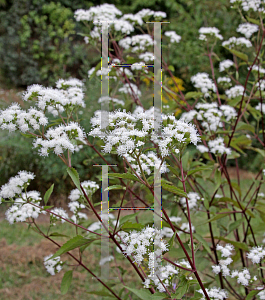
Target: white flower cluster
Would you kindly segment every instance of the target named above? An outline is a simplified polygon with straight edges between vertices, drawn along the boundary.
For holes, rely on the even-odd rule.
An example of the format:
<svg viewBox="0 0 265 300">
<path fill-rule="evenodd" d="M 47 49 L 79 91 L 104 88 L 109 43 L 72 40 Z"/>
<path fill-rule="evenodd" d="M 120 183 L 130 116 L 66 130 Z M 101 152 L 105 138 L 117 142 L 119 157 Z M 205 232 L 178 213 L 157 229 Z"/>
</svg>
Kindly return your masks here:
<svg viewBox="0 0 265 300">
<path fill-rule="evenodd" d="M 231 85 L 231 79 L 228 77 L 220 77 L 217 79 L 217 83 L 221 84 L 223 87 L 230 87 Z"/>
<path fill-rule="evenodd" d="M 258 290 L 263 290 L 256 295 L 259 296 L 259 299 L 264 300 L 265 298 L 265 291 L 264 286 L 259 287 L 255 288 Z"/>
<path fill-rule="evenodd" d="M 62 208 L 54 207 L 56 208 L 51 209 L 50 218 L 50 223 L 54 226 L 56 225 L 55 221 L 61 220 L 61 224 L 62 223 L 66 222 L 66 220 L 64 220 L 65 219 L 69 219 L 69 217 L 66 211 Z M 65 218 L 63 219 L 62 218 L 63 218 Z"/>
<path fill-rule="evenodd" d="M 240 24 L 237 29 L 237 33 L 238 32 L 244 35 L 245 35 L 246 38 L 250 38 L 252 34 L 258 31 L 259 30 L 259 26 L 255 24 L 245 23 L 241 24 Z"/>
<path fill-rule="evenodd" d="M 98 103 L 104 103 L 102 102 L 112 101 L 112 102 L 117 104 L 120 105 L 124 106 L 124 104 L 125 104 L 123 100 L 121 100 L 108 96 L 102 96 L 104 97 L 100 97 L 98 101 Z"/>
<path fill-rule="evenodd" d="M 62 124 L 54 128 L 49 128 L 47 132 L 44 135 L 46 139 L 40 138 L 36 138 L 33 143 L 33 147 L 38 149 L 40 156 L 49 156 L 49 151 L 53 150 L 56 155 L 61 155 L 64 151 L 69 150 L 70 152 L 79 151 L 79 147 L 80 146 L 76 145 L 78 141 L 85 144 L 85 139 L 86 135 L 82 128 L 80 127 L 78 123 L 71 122 L 67 125 Z"/>
<path fill-rule="evenodd" d="M 27 110 L 29 111 L 26 111 L 21 109 L 19 104 L 15 103 L 6 109 L 0 111 L 0 123 L 1 129 L 8 129 L 10 133 L 11 132 L 17 130 L 17 129 L 24 133 L 30 129 L 31 128 L 33 128 L 33 130 L 39 130 L 41 125 L 45 126 L 49 123 L 47 118 L 42 111 L 38 111 L 38 110 L 32 107 Z"/>
<path fill-rule="evenodd" d="M 238 96 L 242 96 L 244 92 L 244 87 L 240 85 L 235 85 L 237 86 L 232 87 L 228 90 L 225 91 L 225 92 L 227 96 L 227 97 L 231 99 L 236 97 Z"/>
<path fill-rule="evenodd" d="M 27 186 L 30 184 L 28 183 L 36 177 L 33 173 L 25 171 L 19 171 L 17 175 L 15 177 L 11 177 L 7 183 L 1 187 L 0 194 L 0 204 L 1 202 L 1 198 L 8 199 L 21 195 L 22 191 L 27 188 Z"/>
<path fill-rule="evenodd" d="M 134 230 L 129 233 L 122 233 L 121 238 L 122 236 L 123 243 L 125 243 L 124 252 L 125 255 L 131 255 L 134 257 L 134 261 L 139 265 L 143 263 L 147 258 L 148 264 L 148 268 L 150 273 L 143 283 L 147 289 L 152 282 L 160 292 L 165 292 L 165 287 L 169 286 L 173 276 L 179 272 L 174 266 L 170 265 L 162 266 L 161 263 L 161 256 L 164 251 L 168 251 L 168 245 L 162 240 L 161 235 L 161 231 L 155 228 L 145 227 L 142 231 L 138 232 Z M 153 247 L 156 246 L 154 251 Z M 161 280 L 163 284 L 159 281 Z"/>
<path fill-rule="evenodd" d="M 265 254 L 265 250 L 260 246 L 258 247 L 253 247 L 247 255 L 248 258 L 252 260 L 251 261 L 255 264 L 261 263 L 259 262 L 264 258 Z"/>
<path fill-rule="evenodd" d="M 210 289 L 206 288 L 206 291 L 208 295 L 211 300 L 222 300 L 228 298 L 228 294 L 226 290 L 214 287 Z M 202 289 L 197 291 L 203 295 L 201 299 L 199 300 L 206 300 Z"/>
<path fill-rule="evenodd" d="M 62 269 L 63 262 L 60 260 L 60 256 L 56 257 L 52 259 L 49 259 L 54 255 L 50 254 L 44 258 L 44 265 L 48 273 L 52 274 L 50 275 L 55 275 L 55 274 L 60 272 Z"/>
<path fill-rule="evenodd" d="M 56 82 L 57 89 L 50 88 L 46 88 L 40 85 L 36 85 L 29 86 L 23 96 L 24 101 L 33 100 L 36 96 L 37 100 L 37 105 L 39 109 L 45 112 L 46 110 L 55 116 L 69 109 L 71 110 L 78 107 L 85 107 L 83 87 L 83 82 L 77 79 L 71 78 L 69 80 L 65 80 L 61 79 Z"/>
<path fill-rule="evenodd" d="M 166 115 L 162 115 L 162 121 L 166 124 L 162 126 L 162 135 L 158 138 L 152 131 L 154 124 L 154 108 L 151 108 L 145 112 L 142 107 L 137 107 L 133 113 L 118 110 L 109 114 L 109 131 L 103 138 L 100 129 L 101 112 L 99 111 L 95 112 L 95 117 L 91 118 L 91 122 L 93 128 L 89 135 L 98 136 L 104 140 L 105 144 L 103 147 L 105 153 L 110 153 L 115 146 L 117 153 L 121 156 L 131 154 L 135 151 L 137 151 L 144 145 L 146 137 L 152 134 L 151 139 L 153 142 L 158 144 L 162 157 L 168 156 L 173 148 L 176 153 L 179 153 L 180 149 L 188 143 L 190 142 L 196 145 L 200 138 L 199 138 L 196 130 L 193 125 L 189 125 L 183 121 L 176 120 L 174 116 Z"/>
<path fill-rule="evenodd" d="M 219 29 L 218 29 L 214 27 L 201 27 L 199 30 L 200 35 L 199 38 L 201 40 L 207 41 L 207 37 L 213 37 L 217 38 L 221 40 L 223 39 L 222 35 L 219 34 Z"/>
<path fill-rule="evenodd" d="M 232 250 L 233 252 L 234 248 L 231 244 L 226 244 L 224 247 L 218 244 L 216 248 L 216 250 L 221 251 L 221 255 L 222 257 L 226 257 L 226 259 L 222 260 L 219 261 L 219 265 L 213 266 L 212 266 L 214 274 L 219 274 L 221 271 L 223 276 L 231 276 L 231 278 L 237 278 L 237 283 L 244 285 L 242 286 L 246 286 L 251 282 L 249 281 L 254 281 L 258 279 L 255 275 L 252 279 L 248 269 L 246 269 L 246 268 L 241 271 L 235 270 L 230 272 L 230 268 L 229 270 L 228 265 L 232 263 L 233 261 L 230 256 L 232 255 Z M 257 261 L 261 259 L 265 254 L 262 255 L 262 247 L 256 248 L 255 246 L 247 255 L 249 258 L 255 261 L 255 263 L 259 263 Z"/>
<path fill-rule="evenodd" d="M 141 172 L 140 165 L 142 169 L 147 175 L 150 175 L 152 172 L 154 167 L 156 166 L 157 168 L 160 167 L 160 170 L 161 174 L 165 173 L 169 171 L 166 166 L 166 162 L 164 161 L 162 165 L 161 164 L 161 159 L 157 157 L 156 153 L 152 151 L 151 151 L 146 154 L 145 153 L 141 153 L 139 157 L 140 167 L 139 165 L 134 158 L 128 155 L 128 154 L 123 156 L 128 160 L 128 161 L 130 164 L 134 169 L 138 175 L 141 175 Z"/>
<path fill-rule="evenodd" d="M 167 31 L 163 34 L 166 36 L 170 37 L 170 42 L 173 43 L 179 43 L 181 39 L 181 35 L 180 37 L 178 34 L 177 35 L 175 31 Z"/>
<path fill-rule="evenodd" d="M 146 53 L 142 53 L 139 55 L 139 59 L 140 59 L 146 62 L 146 63 L 154 61 L 155 57 L 153 53 L 149 52 L 144 52 Z"/>
<path fill-rule="evenodd" d="M 29 218 L 34 218 L 34 219 L 38 218 L 39 214 L 42 213 L 46 214 L 46 211 L 40 210 L 42 209 L 31 204 L 32 203 L 39 205 L 42 198 L 40 197 L 40 193 L 37 191 L 28 191 L 30 192 L 20 194 L 22 195 L 20 196 L 22 197 L 16 198 L 14 203 L 6 212 L 6 218 L 11 225 L 15 222 L 23 222 L 27 220 Z"/>
<path fill-rule="evenodd" d="M 236 3 L 240 3 L 240 6 L 241 4 L 243 10 L 246 11 L 252 10 L 256 12 L 264 12 L 264 0 L 230 0 L 230 2 L 231 4 Z"/>
<path fill-rule="evenodd" d="M 208 74 L 204 72 L 202 73 L 198 73 L 190 78 L 195 87 L 201 89 L 201 91 L 205 96 L 206 97 L 210 97 L 209 90 L 213 90 L 211 91 L 216 92 L 216 87 L 212 79 L 210 79 Z"/>
<path fill-rule="evenodd" d="M 202 121 L 201 125 L 208 131 L 217 131 L 218 128 L 223 126 L 222 123 L 222 118 L 224 118 L 227 122 L 236 117 L 237 116 L 236 111 L 234 108 L 228 105 L 221 105 L 218 109 L 218 107 L 217 103 L 213 102 L 214 103 L 199 103 L 195 106 L 196 110 L 191 110 L 188 112 L 182 114 L 181 119 L 182 119 L 187 122 L 190 122 L 195 118 L 200 121 Z"/>
<path fill-rule="evenodd" d="M 140 35 L 135 35 L 131 37 L 125 37 L 125 38 L 120 40 L 119 43 L 120 46 L 127 50 L 131 48 L 129 47 L 132 47 L 131 51 L 134 52 L 143 51 L 147 48 L 154 45 L 154 41 L 155 42 L 149 34 L 144 34 Z"/>
<path fill-rule="evenodd" d="M 124 87 L 119 88 L 119 90 L 118 91 L 122 93 L 128 94 L 134 97 L 137 96 L 135 97 L 139 97 L 141 96 L 141 92 L 135 84 L 132 83 L 128 84 L 130 83 L 126 83 L 122 86 Z"/>
<path fill-rule="evenodd" d="M 253 65 L 252 70 L 252 71 L 257 72 L 264 74 L 265 74 L 265 69 L 263 68 L 259 65 Z M 249 71 L 251 67 L 248 67 L 248 69 Z"/>
<path fill-rule="evenodd" d="M 222 137 L 219 137 L 214 140 L 210 140 L 208 143 L 209 149 L 210 147 L 210 152 L 216 155 L 221 155 L 225 153 L 225 154 L 230 155 L 232 152 L 230 148 L 225 147 L 224 140 Z"/>
<path fill-rule="evenodd" d="M 201 198 L 198 193 L 194 192 L 189 192 L 187 195 L 189 208 L 192 209 L 197 207 L 197 201 L 202 200 L 204 200 L 204 198 Z M 183 196 L 180 200 L 181 205 L 186 208 L 187 204 L 186 206 L 186 198 L 184 197 Z"/>
<path fill-rule="evenodd" d="M 229 49 L 233 48 L 237 46 L 244 46 L 248 48 L 252 46 L 251 42 L 247 39 L 243 37 L 235 38 L 237 37 L 233 37 L 229 38 L 229 40 L 223 42 L 222 45 L 224 47 L 228 47 Z"/>
<path fill-rule="evenodd" d="M 233 61 L 232 61 L 228 59 L 226 60 L 225 60 L 221 62 L 220 61 L 219 67 L 219 71 L 222 72 L 226 69 L 227 69 L 234 65 Z"/>
<path fill-rule="evenodd" d="M 77 223 L 82 220 L 87 220 L 88 218 L 86 214 L 81 212 L 81 210 L 85 208 L 85 205 L 80 202 L 82 202 L 84 198 L 83 193 L 79 193 L 81 192 L 77 188 L 72 190 L 69 196 L 70 201 L 68 204 L 70 211 L 74 213 L 73 214 L 71 218 L 74 222 L 75 223 Z M 97 184 L 93 181 L 87 180 L 88 181 L 81 182 L 81 185 L 85 191 L 88 196 L 91 197 L 94 192 L 98 189 L 99 189 L 99 185 Z"/>
</svg>

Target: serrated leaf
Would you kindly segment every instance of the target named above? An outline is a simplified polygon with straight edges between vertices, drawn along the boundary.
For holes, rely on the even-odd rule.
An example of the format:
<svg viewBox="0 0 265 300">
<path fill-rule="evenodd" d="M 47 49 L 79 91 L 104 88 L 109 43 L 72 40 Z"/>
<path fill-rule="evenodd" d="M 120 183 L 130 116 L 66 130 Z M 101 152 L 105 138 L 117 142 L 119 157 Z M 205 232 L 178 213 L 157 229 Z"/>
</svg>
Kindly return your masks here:
<svg viewBox="0 0 265 300">
<path fill-rule="evenodd" d="M 253 125 L 244 123 L 245 122 L 239 122 L 236 128 L 236 130 L 247 130 L 253 133 L 255 133 L 255 127 Z"/>
<path fill-rule="evenodd" d="M 80 187 L 80 181 L 78 173 L 72 166 L 72 168 L 68 167 L 67 170 L 68 173 L 76 186 L 82 195 L 82 191 Z"/>
<path fill-rule="evenodd" d="M 109 187 L 105 189 L 105 191 L 116 190 L 122 190 L 120 189 L 125 190 L 126 188 L 126 187 L 119 185 L 111 185 L 113 186 L 109 186 Z"/>
<path fill-rule="evenodd" d="M 194 174 L 194 173 L 202 171 L 212 169 L 208 167 L 198 167 L 198 168 L 188 171 L 187 175 L 189 176 L 190 175 Z"/>
<path fill-rule="evenodd" d="M 71 270 L 69 271 L 68 271 L 64 274 L 61 284 L 61 294 L 64 295 L 67 293 L 71 284 L 73 271 Z"/>
<path fill-rule="evenodd" d="M 247 15 L 246 17 L 249 22 L 260 26 L 260 21 L 249 17 Z"/>
<path fill-rule="evenodd" d="M 185 94 L 185 99 L 187 100 L 193 98 L 197 98 L 203 95 L 203 93 L 199 92 L 189 92 Z"/>
<path fill-rule="evenodd" d="M 125 222 L 121 227 L 121 228 L 123 231 L 138 230 L 142 230 L 144 227 L 144 225 L 139 223 L 133 223 L 129 221 Z"/>
<path fill-rule="evenodd" d="M 44 196 L 44 204 L 46 205 L 53 191 L 54 185 L 53 183 L 51 186 L 46 192 Z"/>
<path fill-rule="evenodd" d="M 135 175 L 128 173 L 121 174 L 119 173 L 109 173 L 108 176 L 114 178 L 118 178 L 127 179 L 140 182 L 141 183 L 142 183 Z"/>
<path fill-rule="evenodd" d="M 224 208 L 226 209 L 220 210 L 220 212 L 225 211 L 223 212 L 228 212 L 227 214 L 225 213 L 220 213 L 216 215 L 210 219 L 200 225 L 207 223 L 212 222 L 219 219 L 223 218 L 231 214 L 231 212 L 234 212 L 232 211 L 228 211 L 228 209 Z"/>
<path fill-rule="evenodd" d="M 183 190 L 172 185 L 167 184 L 162 181 L 161 184 L 163 189 L 170 192 L 183 197 L 187 197 L 187 195 Z"/>
<path fill-rule="evenodd" d="M 129 220 L 136 217 L 140 212 L 135 213 L 131 214 L 125 216 L 121 218 L 120 218 L 119 222 L 121 226 L 122 225 L 128 221 Z"/>
<path fill-rule="evenodd" d="M 62 237 L 68 237 L 70 236 L 66 235 L 56 232 L 52 232 L 54 233 L 49 234 L 49 236 Z"/>
<path fill-rule="evenodd" d="M 69 240 L 64 244 L 60 247 L 60 249 L 49 259 L 52 259 L 61 255 L 69 251 L 79 247 L 86 244 L 87 243 L 91 242 L 90 241 L 89 239 L 83 237 L 83 236 L 78 235 L 73 238 Z"/>
<path fill-rule="evenodd" d="M 241 219 L 236 221 L 235 221 L 230 224 L 229 223 L 228 232 L 230 232 L 234 230 L 239 227 L 244 220 L 245 219 Z"/>
<path fill-rule="evenodd" d="M 247 62 L 248 62 L 248 56 L 245 54 L 236 50 L 227 48 L 228 47 L 225 47 L 226 49 L 241 59 Z"/>
</svg>

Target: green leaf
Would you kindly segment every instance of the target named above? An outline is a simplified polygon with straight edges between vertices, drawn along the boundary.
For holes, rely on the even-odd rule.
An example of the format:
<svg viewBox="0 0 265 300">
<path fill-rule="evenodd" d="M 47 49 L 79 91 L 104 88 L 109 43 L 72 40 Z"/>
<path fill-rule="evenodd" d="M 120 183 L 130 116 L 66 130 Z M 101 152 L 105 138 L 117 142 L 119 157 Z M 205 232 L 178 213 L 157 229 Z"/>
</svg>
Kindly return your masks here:
<svg viewBox="0 0 265 300">
<path fill-rule="evenodd" d="M 230 232 L 234 230 L 239 227 L 244 220 L 245 219 L 241 219 L 236 221 L 235 221 L 230 224 L 229 223 L 228 232 Z"/>
<path fill-rule="evenodd" d="M 194 173 L 202 171 L 212 169 L 208 167 L 198 167 L 198 168 L 188 171 L 187 175 L 189 176 L 190 175 L 194 174 Z"/>
<path fill-rule="evenodd" d="M 247 15 L 246 17 L 249 22 L 260 26 L 260 21 L 249 17 Z"/>
<path fill-rule="evenodd" d="M 51 186 L 46 192 L 44 196 L 44 204 L 46 205 L 53 191 L 54 185 L 53 183 Z"/>
<path fill-rule="evenodd" d="M 255 151 L 260 154 L 264 157 L 265 157 L 265 150 L 257 148 L 252 147 L 248 147 L 248 149 L 250 149 L 254 151 Z"/>
<path fill-rule="evenodd" d="M 183 197 L 187 197 L 187 195 L 183 190 L 172 185 L 167 184 L 162 181 L 161 184 L 163 189 L 170 192 Z"/>
<path fill-rule="evenodd" d="M 120 219 L 119 223 L 121 224 L 119 225 L 122 225 L 128 221 L 129 220 L 136 217 L 140 212 L 138 212 L 136 213 L 130 214 L 125 216 L 121 218 Z"/>
<path fill-rule="evenodd" d="M 247 245 L 247 244 L 239 242 L 238 242 L 231 240 L 221 237 L 215 237 L 213 238 L 219 239 L 226 242 L 231 244 L 237 248 L 247 251 L 249 251 L 249 249 Z"/>
<path fill-rule="evenodd" d="M 49 236 L 62 237 L 69 237 L 69 236 L 62 234 L 61 234 L 57 232 L 52 232 L 54 233 L 49 234 Z"/>
<path fill-rule="evenodd" d="M 79 247 L 86 244 L 91 241 L 88 239 L 83 237 L 83 236 L 78 235 L 73 238 L 69 240 L 64 244 L 60 247 L 60 249 L 49 259 L 52 259 L 61 255 L 69 251 Z"/>
<path fill-rule="evenodd" d="M 197 233 L 194 233 L 193 236 L 200 242 L 201 242 L 204 247 L 209 254 L 211 254 L 211 252 L 210 248 L 208 244 L 204 239 L 202 236 Z"/>
<path fill-rule="evenodd" d="M 133 223 L 129 221 L 125 222 L 121 227 L 121 228 L 123 231 L 127 231 L 127 232 L 131 230 L 142 230 L 144 227 L 144 225 L 139 223 Z"/>
<path fill-rule="evenodd" d="M 245 54 L 236 50 L 227 48 L 228 47 L 225 47 L 226 49 L 241 59 L 247 62 L 248 62 L 248 56 Z"/>
<path fill-rule="evenodd" d="M 255 127 L 253 125 L 244 123 L 245 122 L 239 122 L 236 128 L 236 130 L 247 130 L 253 133 L 255 133 Z"/>
<path fill-rule="evenodd" d="M 71 270 L 69 271 L 68 271 L 64 274 L 61 284 L 61 294 L 64 295 L 67 293 L 71 284 L 73 271 Z"/>
<path fill-rule="evenodd" d="M 185 99 L 187 100 L 193 98 L 197 98 L 203 95 L 201 92 L 188 92 L 187 94 L 186 92 Z"/>
<path fill-rule="evenodd" d="M 74 183 L 82 195 L 82 191 L 80 187 L 80 181 L 78 173 L 72 166 L 72 168 L 68 167 L 67 170 L 68 173 L 72 179 Z"/>
<path fill-rule="evenodd" d="M 173 168 L 175 167 L 168 166 L 169 169 L 174 175 L 179 176 L 179 172 L 176 170 L 180 170 L 177 168 Z"/>
<path fill-rule="evenodd" d="M 125 190 L 126 188 L 126 187 L 119 185 L 111 185 L 113 186 L 109 186 L 109 187 L 105 189 L 105 191 L 116 190 L 121 190 L 119 189 Z"/>
<path fill-rule="evenodd" d="M 118 178 L 127 179 L 140 182 L 141 183 L 142 183 L 135 175 L 128 173 L 121 174 L 119 173 L 109 173 L 108 176 L 114 178 Z"/>
<path fill-rule="evenodd" d="M 49 208 L 55 207 L 53 205 L 51 206 L 45 206 L 44 205 L 43 210 L 51 209 Z"/>
<path fill-rule="evenodd" d="M 245 299 L 246 300 L 250 300 L 254 299 L 254 296 L 258 294 L 260 291 L 261 290 L 252 290 L 252 292 L 251 290 Z"/>
<path fill-rule="evenodd" d="M 188 285 L 188 281 L 184 275 L 180 277 L 182 278 L 181 279 L 179 285 L 177 287 L 176 293 L 172 294 L 172 297 L 178 299 L 182 299 L 183 295 L 187 292 L 189 284 Z"/>
<path fill-rule="evenodd" d="M 220 210 L 220 212 L 219 210 L 220 214 L 215 215 L 215 216 L 208 220 L 204 223 L 203 223 L 200 225 L 207 223 L 212 222 L 219 219 L 223 218 L 231 214 L 231 212 L 234 212 L 232 211 L 228 211 L 228 209 L 227 208 Z M 222 212 L 228 212 L 227 214 L 225 213 L 221 213 Z"/>
<path fill-rule="evenodd" d="M 137 289 L 126 286 L 125 287 L 132 292 L 138 297 L 143 300 L 159 300 L 163 299 L 167 297 L 167 295 L 163 293 L 159 293 L 151 294 L 149 290 L 145 289 Z"/>
</svg>

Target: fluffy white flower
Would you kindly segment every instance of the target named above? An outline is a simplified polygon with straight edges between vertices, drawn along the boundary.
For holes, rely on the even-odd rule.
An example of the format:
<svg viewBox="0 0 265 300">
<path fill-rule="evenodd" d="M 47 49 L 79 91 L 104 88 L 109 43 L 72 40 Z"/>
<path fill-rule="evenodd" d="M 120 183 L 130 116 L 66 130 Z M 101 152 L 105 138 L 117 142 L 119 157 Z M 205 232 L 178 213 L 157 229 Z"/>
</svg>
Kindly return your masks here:
<svg viewBox="0 0 265 300">
<path fill-rule="evenodd" d="M 222 300 L 228 298 L 228 292 L 226 290 L 214 287 L 210 289 L 206 288 L 206 291 L 211 300 Z M 205 300 L 206 299 L 202 290 L 203 289 L 197 291 L 202 294 L 202 296 L 201 300 Z"/>
<path fill-rule="evenodd" d="M 247 39 L 243 37 L 235 38 L 237 37 L 233 37 L 229 38 L 229 40 L 223 42 L 222 45 L 222 46 L 227 47 L 230 49 L 235 47 L 238 46 L 244 46 L 248 48 L 252 46 L 251 42 Z"/>
<path fill-rule="evenodd" d="M 200 151 L 198 152 L 204 153 L 209 151 L 209 149 L 205 146 L 201 144 L 202 145 L 197 145 L 197 147 L 196 148 Z"/>
<path fill-rule="evenodd" d="M 67 213 L 63 208 L 59 208 L 55 207 L 56 208 L 51 209 L 50 217 L 52 221 L 61 220 L 61 223 L 67 222 L 64 219 L 70 219 L 69 218 L 69 217 Z M 65 218 L 63 219 L 61 218 Z M 57 215 L 54 215 L 55 214 Z"/>
<path fill-rule="evenodd" d="M 44 258 L 44 265 L 48 273 L 52 274 L 50 275 L 55 275 L 55 274 L 60 272 L 62 269 L 63 262 L 60 260 L 60 256 L 56 257 L 52 259 L 49 259 L 54 255 L 50 254 Z"/>
<path fill-rule="evenodd" d="M 25 171 L 19 171 L 17 175 L 15 177 L 11 177 L 7 183 L 1 187 L 0 194 L 0 199 L 3 198 L 12 198 L 21 194 L 25 187 L 26 187 L 30 184 L 28 183 L 35 178 L 35 175 L 33 173 Z"/>
<path fill-rule="evenodd" d="M 233 61 L 232 61 L 228 59 L 226 60 L 225 60 L 221 62 L 220 61 L 219 67 L 219 71 L 222 72 L 226 69 L 227 69 L 234 65 Z"/>
<path fill-rule="evenodd" d="M 226 94 L 228 98 L 234 98 L 238 96 L 242 96 L 244 92 L 244 87 L 239 85 L 237 85 L 233 87 L 228 90 L 225 91 Z"/>
<path fill-rule="evenodd" d="M 246 38 L 250 38 L 252 34 L 258 31 L 259 30 L 259 26 L 255 24 L 245 23 L 241 24 L 240 24 L 237 29 L 237 33 L 238 32 L 244 35 L 245 35 Z"/>
<path fill-rule="evenodd" d="M 224 247 L 218 244 L 217 243 L 216 250 L 221 251 L 221 256 L 224 257 L 228 257 L 232 255 L 232 251 L 234 250 L 234 246 L 230 244 L 226 244 Z"/>
<path fill-rule="evenodd" d="M 252 260 L 252 262 L 256 264 L 260 263 L 261 259 L 265 256 L 265 250 L 261 247 L 254 247 L 249 251 L 251 252 L 247 253 L 247 257 Z"/>
<path fill-rule="evenodd" d="M 167 31 L 163 34 L 166 36 L 170 37 L 170 42 L 173 43 L 179 43 L 181 39 L 181 35 L 180 37 L 178 34 L 177 35 L 175 31 Z"/>
<path fill-rule="evenodd" d="M 209 90 L 216 92 L 216 88 L 214 82 L 210 79 L 208 74 L 203 72 L 204 73 L 198 73 L 190 78 L 195 87 L 201 89 L 201 92 L 207 97 L 209 97 Z"/>
<path fill-rule="evenodd" d="M 194 192 L 190 192 L 187 194 L 188 200 L 189 208 L 192 209 L 197 207 L 197 202 L 198 200 L 202 200 L 204 199 L 200 197 L 198 193 Z M 186 198 L 184 197 L 183 196 L 180 200 L 181 205 L 186 208 Z"/>
<path fill-rule="evenodd" d="M 244 285 L 242 286 L 247 286 L 249 283 L 249 281 L 251 278 L 250 274 L 248 269 L 243 269 L 241 272 L 237 271 L 233 271 L 231 274 L 231 276 L 232 278 L 237 277 L 237 281 L 238 283 Z"/>
<path fill-rule="evenodd" d="M 221 40 L 223 39 L 222 35 L 219 34 L 219 29 L 218 29 L 214 27 L 201 27 L 199 30 L 200 35 L 199 38 L 201 40 L 207 41 L 205 40 L 207 40 L 207 36 L 214 36 L 214 37 L 219 39 Z"/>
</svg>

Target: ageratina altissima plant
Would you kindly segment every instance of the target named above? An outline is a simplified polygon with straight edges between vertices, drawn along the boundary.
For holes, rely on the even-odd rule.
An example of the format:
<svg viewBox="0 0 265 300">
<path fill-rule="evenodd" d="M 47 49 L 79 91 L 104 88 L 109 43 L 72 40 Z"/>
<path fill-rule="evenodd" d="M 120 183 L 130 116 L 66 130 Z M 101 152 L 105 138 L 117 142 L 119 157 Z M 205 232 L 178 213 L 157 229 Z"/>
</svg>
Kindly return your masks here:
<svg viewBox="0 0 265 300">
<path fill-rule="evenodd" d="M 221 29 L 213 27 L 202 27 L 197 34 L 211 66 L 211 74 L 201 72 L 190 77 L 195 91 L 185 93 L 179 86 L 170 66 L 162 59 L 163 82 L 170 78 L 175 87 L 162 85 L 162 92 L 167 95 L 168 102 L 161 115 L 161 132 L 154 131 L 154 108 L 143 106 L 143 100 L 149 91 L 147 85 L 154 77 L 147 65 L 154 62 L 154 42 L 152 28 L 148 21 L 160 21 L 166 18 L 166 13 L 144 9 L 135 14 L 124 14 L 111 4 L 104 4 L 85 10 L 79 9 L 75 14 L 76 20 L 84 23 L 89 27 L 84 41 L 100 50 L 101 23 L 106 20 L 111 23 L 109 31 L 111 50 L 108 68 L 101 68 L 101 61 L 87 72 L 89 79 L 100 80 L 100 76 L 110 75 L 110 95 L 98 98 L 99 104 L 110 101 L 109 127 L 101 132 L 101 112 L 96 110 L 91 120 L 91 128 L 83 128 L 77 114 L 85 108 L 83 81 L 76 79 L 58 80 L 55 87 L 29 86 L 22 99 L 32 106 L 26 110 L 16 103 L 0 111 L 0 128 L 11 133 L 16 130 L 33 139 L 33 147 L 43 156 L 57 155 L 65 164 L 68 172 L 76 186 L 69 195 L 68 209 L 47 206 L 54 185 L 43 196 L 37 191 L 28 190 L 30 182 L 36 175 L 22 170 L 1 187 L 0 194 L 1 201 L 10 205 L 6 212 L 6 218 L 12 224 L 16 222 L 26 222 L 45 238 L 58 247 L 58 251 L 44 258 L 44 265 L 51 276 L 63 270 L 67 272 L 63 279 L 64 293 L 69 289 L 71 274 L 77 267 L 87 272 L 105 287 L 104 296 L 113 299 L 257 299 L 265 299 L 264 270 L 264 197 L 265 155 L 264 108 L 265 70 L 262 47 L 265 35 L 264 23 L 264 0 L 230 0 L 231 6 L 239 10 L 243 18 L 236 28 L 237 36 L 224 40 Z M 80 179 L 77 172 L 72 166 L 72 156 L 77 151 L 86 151 L 86 147 L 91 147 L 101 162 L 109 165 L 109 191 L 115 195 L 116 202 L 111 209 L 99 213 L 100 198 L 92 200 L 101 184 L 84 178 Z M 154 210 L 155 176 L 158 169 L 161 173 L 162 199 L 161 214 L 162 228 L 153 227 L 153 220 L 136 210 L 135 200 L 146 210 Z M 100 248 L 98 240 L 109 237 L 109 256 L 98 258 L 97 267 L 90 265 L 89 257 L 91 244 Z M 239 165 L 255 155 L 260 159 L 260 169 L 251 180 L 243 181 Z M 70 224 L 75 227 L 75 234 L 63 243 L 56 238 L 65 232 L 58 233 L 59 223 Z M 163 32 L 164 48 L 176 43 L 184 42 L 176 31 Z M 106 264 L 110 265 L 109 272 L 117 284 L 99 277 L 99 267 L 105 268 Z M 38 217 L 42 214 L 50 215 L 50 224 L 45 232 L 38 225 Z M 60 256 L 65 253 L 75 261 L 75 265 L 61 261 Z M 223 47 L 224 57 L 217 57 L 214 51 L 215 47 Z M 228 166 L 235 166 L 236 180 L 231 177 Z M 132 210 L 128 215 L 122 216 L 122 210 L 115 211 L 115 207 Z M 111 163 L 114 157 L 118 165 L 118 173 Z M 134 33 L 136 26 L 141 26 L 141 32 Z M 122 64 L 127 63 L 129 58 L 131 66 L 124 68 Z M 127 269 L 134 278 L 126 277 Z M 72 252 L 76 247 L 80 251 Z"/>
</svg>

